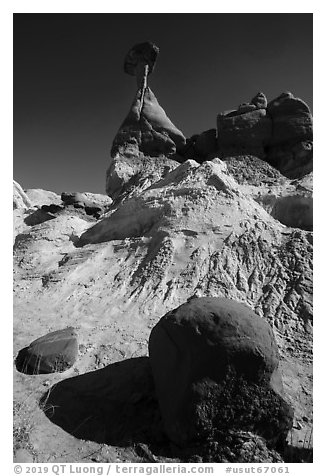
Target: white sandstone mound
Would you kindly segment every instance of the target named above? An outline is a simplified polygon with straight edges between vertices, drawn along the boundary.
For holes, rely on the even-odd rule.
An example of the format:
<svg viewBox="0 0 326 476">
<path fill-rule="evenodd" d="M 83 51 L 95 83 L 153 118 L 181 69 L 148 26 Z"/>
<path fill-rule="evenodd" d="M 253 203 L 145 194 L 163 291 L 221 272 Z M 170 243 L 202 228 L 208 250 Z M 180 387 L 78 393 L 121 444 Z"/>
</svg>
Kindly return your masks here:
<svg viewBox="0 0 326 476">
<path fill-rule="evenodd" d="M 41 207 L 42 205 L 61 204 L 61 196 L 56 193 L 51 191 L 40 189 L 27 189 L 26 194 L 30 200 L 33 206 L 36 206 Z"/>
<path fill-rule="evenodd" d="M 120 361 L 133 363 L 133 359 L 147 355 L 149 333 L 161 317 L 193 297 L 224 297 L 245 303 L 261 317 L 272 325 L 281 355 L 280 368 L 286 394 L 300 424 L 297 439 L 309 430 L 311 422 L 312 232 L 295 224 L 282 223 L 281 216 L 272 212 L 277 200 L 285 196 L 312 197 L 308 178 L 294 181 L 271 174 L 263 168 L 245 178 L 244 171 L 254 166 L 251 160 L 230 164 L 216 159 L 202 164 L 189 160 L 146 184 L 141 182 L 125 193 L 122 201 L 117 199 L 101 219 L 89 221 L 76 214 L 73 207 L 45 222 L 32 226 L 25 225 L 16 237 L 14 248 L 15 277 L 14 324 L 14 354 L 43 334 L 70 326 L 77 329 L 80 345 L 79 357 L 67 376 L 92 372 Z M 81 442 L 48 421 L 45 415 L 40 416 L 31 437 L 31 444 L 38 444 L 38 453 L 48 454 L 49 436 L 56 441 L 56 451 L 59 456 L 69 447 L 75 459 L 79 459 Z M 26 382 L 17 371 L 15 377 L 16 394 L 23 400 L 26 396 Z M 105 409 L 107 405 L 104 383 L 98 382 L 101 398 L 96 406 Z M 53 384 L 66 377 L 53 375 Z M 37 384 L 34 379 L 30 384 L 34 389 Z"/>
</svg>

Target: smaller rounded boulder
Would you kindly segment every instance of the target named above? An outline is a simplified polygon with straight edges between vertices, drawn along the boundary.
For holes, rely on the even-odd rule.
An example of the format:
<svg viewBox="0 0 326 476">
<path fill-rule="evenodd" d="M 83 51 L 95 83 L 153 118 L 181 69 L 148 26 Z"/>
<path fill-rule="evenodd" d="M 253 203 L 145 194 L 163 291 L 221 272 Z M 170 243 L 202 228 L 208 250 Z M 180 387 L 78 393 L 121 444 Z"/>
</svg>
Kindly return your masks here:
<svg viewBox="0 0 326 476">
<path fill-rule="evenodd" d="M 152 330 L 149 341 L 149 353 L 156 389 L 166 433 L 171 440 L 178 445 L 183 446 L 193 441 L 206 438 L 215 431 L 226 431 L 233 429 L 256 432 L 270 441 L 276 441 L 285 437 L 292 424 L 292 410 L 282 398 L 283 386 L 278 370 L 279 358 L 278 349 L 272 329 L 266 321 L 258 316 L 246 305 L 230 299 L 208 297 L 193 299 L 166 314 Z"/>
<path fill-rule="evenodd" d="M 57 372 L 62 372 L 68 369 L 75 363 L 78 353 L 78 348 L 77 335 L 73 326 L 68 328 L 49 333 L 35 340 L 27 347 L 19 351 L 16 361 L 16 366 L 17 370 L 23 373 L 31 375 L 52 373 Z"/>
</svg>

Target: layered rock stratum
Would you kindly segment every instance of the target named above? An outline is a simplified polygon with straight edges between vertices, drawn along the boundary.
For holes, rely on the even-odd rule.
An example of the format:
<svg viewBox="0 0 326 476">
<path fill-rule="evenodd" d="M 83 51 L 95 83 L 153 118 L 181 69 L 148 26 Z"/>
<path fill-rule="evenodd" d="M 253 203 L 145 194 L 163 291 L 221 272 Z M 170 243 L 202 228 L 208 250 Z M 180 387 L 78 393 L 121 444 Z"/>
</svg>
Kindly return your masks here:
<svg viewBox="0 0 326 476">
<path fill-rule="evenodd" d="M 111 461 L 141 462 L 187 461 L 278 462 L 290 457 L 282 449 L 273 447 L 255 428 L 231 429 L 217 447 L 211 439 L 204 454 L 197 448 L 184 448 L 181 453 L 171 446 L 163 422 L 148 356 L 149 334 L 164 315 L 195 298 L 221 298 L 246 305 L 270 329 L 279 355 L 278 371 L 283 382 L 282 397 L 294 414 L 293 427 L 288 435 L 289 448 L 300 458 L 311 442 L 312 420 L 312 227 L 312 156 L 295 154 L 296 146 L 310 142 L 310 114 L 301 101 L 287 94 L 270 104 L 262 93 L 234 112 L 219 117 L 226 129 L 212 129 L 187 140 L 167 117 L 147 85 L 147 75 L 153 68 L 158 53 L 153 46 L 140 46 L 127 60 L 127 69 L 137 75 L 137 94 L 132 109 L 114 141 L 106 183 L 107 195 L 66 192 L 49 203 L 49 192 L 15 189 L 14 286 L 14 355 L 47 333 L 73 327 L 79 345 L 77 359 L 68 370 L 41 375 L 27 375 L 14 368 L 15 404 L 15 458 L 38 462 Z M 267 123 L 271 115 L 281 127 L 267 147 Z M 229 147 L 227 136 L 232 139 L 232 152 L 218 154 L 219 147 Z M 244 137 L 248 128 L 254 133 L 251 139 Z M 264 155 L 269 150 L 273 160 Z"/>
</svg>

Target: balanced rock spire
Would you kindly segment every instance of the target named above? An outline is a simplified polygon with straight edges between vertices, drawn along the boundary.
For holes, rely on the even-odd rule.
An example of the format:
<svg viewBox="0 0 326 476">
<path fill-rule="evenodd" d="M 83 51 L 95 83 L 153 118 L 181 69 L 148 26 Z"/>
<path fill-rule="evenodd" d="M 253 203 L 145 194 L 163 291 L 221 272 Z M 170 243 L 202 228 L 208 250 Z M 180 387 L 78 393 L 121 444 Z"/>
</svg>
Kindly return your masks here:
<svg viewBox="0 0 326 476">
<path fill-rule="evenodd" d="M 185 144 L 185 138 L 181 131 L 177 129 L 168 117 L 163 109 L 159 104 L 154 94 L 148 86 L 148 75 L 153 71 L 159 50 L 157 46 L 150 42 L 146 42 L 134 46 L 128 53 L 125 59 L 124 66 L 124 71 L 128 74 L 136 76 L 137 82 L 137 92 L 128 115 L 122 124 L 113 142 L 111 153 L 112 158 L 116 158 L 120 154 L 125 154 L 138 156 L 140 152 L 147 156 L 156 157 L 163 155 L 170 157 L 176 154 L 177 150 Z"/>
</svg>

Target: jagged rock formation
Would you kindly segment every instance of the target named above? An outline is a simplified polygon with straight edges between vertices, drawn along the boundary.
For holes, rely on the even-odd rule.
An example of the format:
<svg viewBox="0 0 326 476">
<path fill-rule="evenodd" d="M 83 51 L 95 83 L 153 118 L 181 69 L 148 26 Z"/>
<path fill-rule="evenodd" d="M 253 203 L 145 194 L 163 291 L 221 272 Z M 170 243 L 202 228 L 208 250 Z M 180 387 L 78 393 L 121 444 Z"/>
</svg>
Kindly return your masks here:
<svg viewBox="0 0 326 476">
<path fill-rule="evenodd" d="M 285 440 L 288 432 L 292 426 L 293 412 L 280 396 L 282 392 L 282 382 L 278 371 L 279 361 L 278 349 L 271 327 L 248 307 L 233 300 L 213 298 L 196 298 L 167 313 L 152 330 L 149 341 L 149 354 L 165 429 L 170 439 L 179 446 L 185 446 L 209 439 L 217 429 L 220 432 L 233 429 L 250 430 L 267 437 L 274 445 Z M 225 394 L 232 381 L 227 404 L 225 400 Z M 251 402 L 243 396 L 247 393 Z"/>
<path fill-rule="evenodd" d="M 265 160 L 278 170 L 285 176 L 289 178 L 300 178 L 312 171 L 312 116 L 308 106 L 300 99 L 294 97 L 292 93 L 286 92 L 268 103 L 265 95 L 260 92 L 248 103 L 241 104 L 237 109 L 217 114 L 217 129 L 212 129 L 201 134 L 197 134 L 186 140 L 186 145 L 180 152 L 185 159 L 194 159 L 199 162 L 212 159 L 217 156 L 222 159 L 245 155 L 251 155 Z"/>
<path fill-rule="evenodd" d="M 308 106 L 301 100 L 294 97 L 292 93 L 287 92 L 282 94 L 277 98 L 268 103 L 264 95 L 260 92 L 249 104 L 239 106 L 238 110 L 218 115 L 217 120 L 218 142 L 217 151 L 220 158 L 235 155 L 251 154 L 266 160 L 284 175 L 290 178 L 299 178 L 312 171 L 312 117 Z"/>
<path fill-rule="evenodd" d="M 261 158 L 265 158 L 265 148 L 269 141 L 272 133 L 272 124 L 271 119 L 267 116 L 266 107 L 267 100 L 263 94 L 259 93 L 249 104 L 240 105 L 238 110 L 226 113 L 222 113 L 217 116 L 218 152 L 220 157 L 225 157 L 237 155 L 250 154 Z"/>
</svg>

